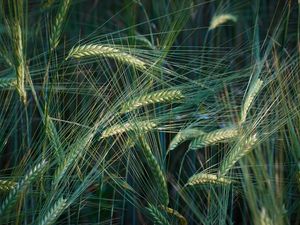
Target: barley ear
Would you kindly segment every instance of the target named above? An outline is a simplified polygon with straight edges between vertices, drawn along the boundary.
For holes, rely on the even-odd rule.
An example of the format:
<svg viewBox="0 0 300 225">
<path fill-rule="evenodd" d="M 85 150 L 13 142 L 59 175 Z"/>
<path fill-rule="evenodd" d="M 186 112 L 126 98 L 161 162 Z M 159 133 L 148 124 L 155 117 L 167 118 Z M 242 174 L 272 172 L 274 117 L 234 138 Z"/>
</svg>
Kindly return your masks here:
<svg viewBox="0 0 300 225">
<path fill-rule="evenodd" d="M 60 198 L 52 207 L 45 216 L 38 224 L 41 225 L 51 225 L 55 224 L 55 222 L 65 209 L 66 205 L 66 199 L 62 198 Z"/>
<path fill-rule="evenodd" d="M 1 192 L 5 192 L 10 190 L 14 188 L 15 187 L 17 183 L 12 181 L 6 180 L 0 180 L 0 190 Z"/>
<path fill-rule="evenodd" d="M 188 223 L 185 217 L 183 216 L 177 211 L 171 208 L 164 206 L 160 206 L 160 208 L 161 208 L 166 212 L 171 215 L 176 217 L 178 220 L 180 225 L 187 225 Z"/>
<path fill-rule="evenodd" d="M 165 216 L 158 208 L 151 204 L 149 204 L 147 208 L 146 208 L 148 212 L 149 212 L 153 219 L 155 223 L 156 225 L 156 223 L 162 225 L 171 225 Z"/>
<path fill-rule="evenodd" d="M 223 176 L 218 176 L 214 174 L 200 173 L 198 173 L 189 178 L 187 183 L 186 186 L 203 185 L 230 185 L 232 182 L 232 180 Z"/>
<path fill-rule="evenodd" d="M 235 23 L 237 22 L 237 17 L 231 14 L 221 14 L 213 17 L 209 27 L 209 30 L 212 30 L 218 27 L 223 24 L 228 22 L 231 21 Z"/>
</svg>

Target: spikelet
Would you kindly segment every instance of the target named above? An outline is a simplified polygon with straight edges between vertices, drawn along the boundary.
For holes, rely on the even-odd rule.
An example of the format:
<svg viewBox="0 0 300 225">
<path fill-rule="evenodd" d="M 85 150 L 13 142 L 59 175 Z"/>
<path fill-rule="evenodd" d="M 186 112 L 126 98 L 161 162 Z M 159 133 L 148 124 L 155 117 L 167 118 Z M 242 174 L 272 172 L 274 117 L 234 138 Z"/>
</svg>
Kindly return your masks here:
<svg viewBox="0 0 300 225">
<path fill-rule="evenodd" d="M 253 102 L 253 101 L 257 95 L 261 88 L 263 83 L 263 81 L 259 79 L 258 78 L 250 88 L 244 101 L 243 106 L 242 104 L 241 115 L 240 124 L 244 123 L 246 119 L 247 115 L 248 112 Z"/>
<path fill-rule="evenodd" d="M 132 111 L 142 106 L 145 106 L 149 104 L 160 103 L 166 102 L 170 102 L 184 98 L 184 96 L 180 90 L 161 90 L 159 91 L 158 91 L 141 96 L 138 97 L 129 101 L 122 105 L 120 112 L 120 113 L 124 113 Z"/>
<path fill-rule="evenodd" d="M 166 225 L 171 225 L 167 219 L 160 211 L 158 208 L 151 204 L 148 204 L 150 205 L 146 208 L 147 210 L 151 215 L 155 223 L 155 224 Z"/>
<path fill-rule="evenodd" d="M 172 151 L 173 150 L 180 144 L 185 141 L 196 138 L 202 136 L 206 134 L 205 132 L 197 128 L 186 128 L 186 129 L 179 131 L 176 135 L 172 140 L 169 146 L 168 151 Z"/>
<path fill-rule="evenodd" d="M 214 174 L 200 173 L 198 173 L 189 178 L 188 182 L 187 182 L 186 186 L 201 185 L 208 185 L 206 184 L 215 185 L 229 185 L 233 182 L 229 178 L 218 176 Z"/>
<path fill-rule="evenodd" d="M 157 123 L 156 123 L 152 121 L 131 121 L 121 124 L 117 124 L 110 127 L 103 131 L 101 138 L 106 138 L 114 135 L 121 134 L 125 132 L 131 131 L 146 132 L 151 130 L 157 127 Z"/>
<path fill-rule="evenodd" d="M 21 179 L 9 193 L 7 197 L 2 203 L 0 207 L 0 216 L 2 216 L 6 210 L 8 210 L 17 200 L 20 195 L 42 172 L 45 168 L 47 164 L 46 161 L 42 161 L 41 163 L 36 165 L 33 169 L 28 172 L 23 179 Z"/>
<path fill-rule="evenodd" d="M 14 29 L 13 34 L 14 38 L 14 42 L 15 62 L 15 68 L 17 80 L 17 83 L 16 88 L 20 97 L 22 102 L 26 105 L 27 99 L 27 94 L 25 88 L 25 63 L 23 51 L 23 46 L 22 33 L 21 28 L 19 22 L 14 23 Z"/>
<path fill-rule="evenodd" d="M 50 210 L 45 216 L 38 224 L 41 225 L 50 225 L 54 224 L 57 219 L 61 214 L 64 210 L 66 206 L 66 199 L 62 198 L 60 198 L 53 206 Z"/>
<path fill-rule="evenodd" d="M 188 223 L 185 217 L 183 216 L 177 211 L 171 208 L 164 206 L 160 206 L 160 208 L 161 208 L 166 212 L 171 215 L 176 217 L 178 220 L 180 225 L 187 225 Z"/>
<path fill-rule="evenodd" d="M 274 225 L 273 221 L 271 220 L 266 211 L 265 208 L 262 208 L 261 212 L 260 213 L 260 223 L 258 224 L 263 225 Z"/>
<path fill-rule="evenodd" d="M 65 0 L 61 1 L 61 4 L 57 13 L 55 21 L 53 27 L 51 31 L 50 38 L 50 46 L 51 50 L 54 50 L 58 46 L 63 26 L 63 24 L 67 15 L 68 10 L 71 4 L 71 0 Z"/>
<path fill-rule="evenodd" d="M 237 17 L 231 14 L 221 14 L 213 17 L 209 27 L 209 30 L 212 30 L 225 23 L 229 21 L 235 22 L 236 24 L 237 20 Z"/>
<path fill-rule="evenodd" d="M 17 83 L 17 79 L 13 78 L 0 78 L 0 88 L 5 88 L 16 87 Z"/>
<path fill-rule="evenodd" d="M 161 168 L 155 156 L 153 155 L 150 147 L 144 138 L 140 138 L 142 139 L 141 143 L 143 151 L 144 154 L 150 168 L 154 176 L 154 178 L 159 188 L 158 189 L 159 192 L 162 200 L 162 204 L 166 206 L 167 206 L 169 202 L 169 198 L 167 184 L 165 177 Z"/>
<path fill-rule="evenodd" d="M 12 189 L 16 186 L 17 183 L 12 181 L 6 180 L 0 180 L 0 191 L 3 192 L 8 191 Z"/>
<path fill-rule="evenodd" d="M 193 150 L 199 149 L 199 148 L 210 145 L 215 144 L 222 141 L 226 141 L 231 139 L 237 136 L 239 132 L 237 128 L 235 127 L 232 127 L 228 128 L 222 128 L 205 134 L 201 135 L 197 138 L 192 141 L 190 145 L 190 149 Z"/>
<path fill-rule="evenodd" d="M 225 176 L 230 169 L 234 166 L 234 164 L 244 156 L 250 152 L 255 144 L 257 143 L 257 134 L 254 134 L 254 135 L 245 140 L 244 142 L 234 148 L 222 162 L 221 165 L 220 170 L 220 174 L 223 176 Z"/>
<path fill-rule="evenodd" d="M 79 58 L 96 56 L 105 57 L 111 58 L 121 62 L 126 63 L 135 67 L 142 70 L 146 70 L 146 63 L 136 57 L 122 51 L 116 48 L 110 46 L 93 44 L 89 44 L 87 45 L 82 45 L 75 47 L 72 48 L 69 53 L 67 58 L 65 59 L 71 58 L 75 58 L 79 59 Z"/>
</svg>

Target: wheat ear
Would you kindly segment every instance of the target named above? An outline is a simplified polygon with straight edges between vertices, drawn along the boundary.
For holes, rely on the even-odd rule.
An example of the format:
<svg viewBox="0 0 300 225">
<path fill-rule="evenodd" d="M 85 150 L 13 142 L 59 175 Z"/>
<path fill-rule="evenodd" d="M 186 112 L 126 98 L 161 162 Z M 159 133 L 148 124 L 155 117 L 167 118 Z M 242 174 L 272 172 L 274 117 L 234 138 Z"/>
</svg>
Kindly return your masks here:
<svg viewBox="0 0 300 225">
<path fill-rule="evenodd" d="M 184 98 L 184 96 L 180 90 L 161 90 L 155 92 L 140 96 L 134 99 L 130 100 L 124 104 L 123 104 L 121 108 L 120 113 L 124 113 L 132 111 L 142 106 L 145 106 L 149 104 L 160 103 L 166 102 L 170 102 Z"/>
<path fill-rule="evenodd" d="M 71 4 L 71 0 L 65 0 L 61 1 L 61 4 L 57 13 L 55 21 L 53 27 L 51 31 L 50 38 L 50 44 L 51 50 L 54 50 L 58 46 L 63 26 L 64 21 L 67 15 L 68 10 Z"/>
<path fill-rule="evenodd" d="M 7 210 L 16 202 L 18 198 L 29 185 L 40 175 L 45 168 L 47 164 L 46 161 L 42 161 L 42 162 L 38 164 L 24 176 L 24 178 L 20 180 L 10 192 L 9 192 L 8 196 L 3 202 L 0 207 L 0 216 L 2 216 L 6 210 Z"/>
<path fill-rule="evenodd" d="M 146 70 L 146 63 L 136 57 L 122 51 L 116 48 L 110 46 L 93 44 L 89 44 L 87 45 L 82 45 L 74 47 L 71 49 L 66 59 L 71 58 L 79 58 L 96 56 L 105 57 L 111 58 L 121 62 L 126 63 L 135 67 L 142 70 Z"/>
<path fill-rule="evenodd" d="M 250 88 L 244 101 L 243 106 L 242 104 L 241 115 L 240 124 L 244 123 L 246 119 L 248 112 L 254 100 L 261 88 L 263 83 L 263 81 L 259 79 L 258 78 Z"/>
<path fill-rule="evenodd" d="M 213 17 L 209 27 L 209 30 L 212 30 L 225 23 L 229 21 L 235 22 L 236 24 L 237 20 L 237 17 L 231 14 L 221 14 Z"/>
<path fill-rule="evenodd" d="M 260 225 L 274 225 L 273 221 L 271 219 L 268 215 L 265 208 L 262 208 L 261 212 L 260 213 Z"/>
<path fill-rule="evenodd" d="M 17 79 L 15 78 L 0 78 L 0 88 L 5 88 L 16 87 L 17 83 Z"/>
<path fill-rule="evenodd" d="M 222 162 L 220 168 L 220 174 L 223 176 L 225 176 L 230 169 L 234 166 L 234 164 L 244 156 L 250 152 L 255 144 L 257 143 L 257 134 L 254 134 L 254 135 L 245 140 L 243 143 L 241 143 L 234 148 Z"/>
<path fill-rule="evenodd" d="M 14 42 L 15 62 L 15 67 L 17 79 L 17 83 L 16 88 L 20 97 L 22 102 L 26 105 L 27 98 L 27 94 L 25 88 L 25 63 L 23 51 L 23 44 L 22 33 L 21 28 L 19 22 L 14 23 L 14 29 L 13 34 L 14 38 Z"/>
<path fill-rule="evenodd" d="M 117 124 L 110 127 L 103 131 L 101 138 L 106 138 L 114 135 L 121 134 L 125 132 L 134 131 L 143 132 L 143 133 L 151 130 L 157 127 L 157 123 L 156 123 L 152 121 L 131 121 L 121 124 Z"/>
<path fill-rule="evenodd" d="M 209 184 L 214 185 L 229 185 L 233 182 L 232 181 L 231 179 L 213 174 L 202 173 L 198 173 L 189 178 L 187 182 L 186 186 L 201 185 L 205 185 Z"/>
<path fill-rule="evenodd" d="M 12 189 L 16 186 L 17 183 L 12 181 L 6 180 L 0 180 L 0 191 L 8 191 Z"/>
<path fill-rule="evenodd" d="M 161 208 L 166 212 L 171 215 L 175 216 L 178 220 L 180 225 L 187 225 L 188 223 L 185 217 L 183 216 L 177 211 L 171 208 L 164 206 L 160 206 L 160 208 Z"/>
<path fill-rule="evenodd" d="M 169 151 L 170 151 L 174 150 L 177 146 L 183 142 L 206 134 L 205 132 L 197 128 L 188 128 L 183 130 L 182 130 L 177 133 L 175 137 L 174 137 L 170 143 L 168 150 Z"/>
<path fill-rule="evenodd" d="M 160 210 L 153 205 L 152 204 L 148 204 L 150 205 L 146 208 L 147 210 L 151 215 L 155 223 L 162 225 L 171 225 L 168 221 L 166 217 L 160 212 Z"/>
<path fill-rule="evenodd" d="M 42 220 L 37 224 L 42 225 L 51 225 L 55 223 L 55 222 L 65 209 L 66 205 L 66 199 L 62 198 L 60 198 L 52 207 Z"/>
<path fill-rule="evenodd" d="M 193 150 L 199 149 L 199 148 L 210 145 L 215 144 L 222 141 L 226 141 L 231 139 L 237 136 L 238 134 L 239 133 L 237 128 L 235 127 L 232 127 L 228 128 L 223 128 L 201 135 L 197 138 L 192 141 L 190 145 L 190 149 Z"/>
<path fill-rule="evenodd" d="M 166 180 L 163 172 L 156 158 L 153 154 L 150 147 L 144 138 L 141 138 L 141 143 L 143 151 L 144 154 L 150 168 L 154 176 L 154 178 L 156 182 L 159 187 L 159 189 L 161 196 L 162 200 L 162 204 L 166 206 L 168 205 L 169 201 L 168 189 Z"/>
</svg>

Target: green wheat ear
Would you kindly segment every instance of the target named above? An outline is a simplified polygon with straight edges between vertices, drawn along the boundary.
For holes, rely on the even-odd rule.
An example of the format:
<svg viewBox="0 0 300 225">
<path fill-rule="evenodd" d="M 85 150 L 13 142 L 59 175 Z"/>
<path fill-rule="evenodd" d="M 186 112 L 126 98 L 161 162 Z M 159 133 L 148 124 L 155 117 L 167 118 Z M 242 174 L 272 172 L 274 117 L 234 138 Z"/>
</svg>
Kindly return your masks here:
<svg viewBox="0 0 300 225">
<path fill-rule="evenodd" d="M 70 50 L 66 60 L 70 58 L 74 58 L 78 59 L 88 57 L 106 57 L 111 58 L 120 62 L 126 63 L 133 66 L 134 67 L 143 71 L 146 70 L 146 63 L 140 59 L 127 53 L 123 52 L 120 50 L 114 47 L 107 45 L 87 44 L 89 45 L 82 45 L 74 47 Z"/>
<path fill-rule="evenodd" d="M 218 27 L 223 24 L 228 22 L 231 21 L 235 23 L 237 22 L 237 17 L 231 14 L 219 14 L 221 15 L 214 16 L 210 24 L 209 29 L 210 30 L 212 30 Z"/>
<path fill-rule="evenodd" d="M 149 204 L 147 208 L 146 208 L 148 212 L 149 212 L 153 219 L 155 223 L 155 224 L 166 225 L 171 225 L 168 220 L 165 216 L 158 208 L 151 204 Z"/>
<path fill-rule="evenodd" d="M 186 186 L 201 185 L 208 185 L 206 184 L 213 185 L 230 185 L 232 182 L 232 180 L 226 177 L 222 176 L 218 176 L 214 174 L 210 174 L 204 173 L 201 172 L 201 173 L 196 174 L 189 178 L 187 182 Z"/>
<path fill-rule="evenodd" d="M 166 212 L 171 215 L 176 217 L 178 220 L 180 225 L 187 225 L 188 223 L 185 217 L 183 216 L 177 211 L 171 208 L 164 206 L 159 206 L 159 208 L 161 208 Z"/>
<path fill-rule="evenodd" d="M 17 183 L 12 181 L 6 180 L 0 180 L 0 191 L 4 192 L 8 191 L 12 189 L 16 186 Z"/>
<path fill-rule="evenodd" d="M 146 94 L 135 98 L 123 104 L 121 108 L 120 113 L 124 113 L 132 111 L 139 108 L 140 107 L 145 106 L 150 104 L 159 103 L 170 102 L 182 99 L 184 98 L 184 96 L 180 90 L 162 90 Z"/>
<path fill-rule="evenodd" d="M 42 219 L 38 224 L 41 225 L 51 225 L 55 224 L 55 222 L 65 209 L 66 205 L 66 199 L 62 198 L 60 198 L 52 207 L 49 211 Z"/>
</svg>

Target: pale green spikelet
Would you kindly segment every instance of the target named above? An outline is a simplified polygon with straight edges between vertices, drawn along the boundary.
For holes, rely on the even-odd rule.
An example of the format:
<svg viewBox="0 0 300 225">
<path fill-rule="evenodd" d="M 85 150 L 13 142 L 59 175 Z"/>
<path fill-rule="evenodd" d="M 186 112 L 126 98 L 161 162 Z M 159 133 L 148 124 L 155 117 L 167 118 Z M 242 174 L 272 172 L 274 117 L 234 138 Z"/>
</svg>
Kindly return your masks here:
<svg viewBox="0 0 300 225">
<path fill-rule="evenodd" d="M 65 209 L 66 205 L 66 199 L 62 198 L 56 201 L 56 202 L 45 216 L 38 224 L 41 225 L 51 225 L 55 224 L 55 222 Z"/>
<path fill-rule="evenodd" d="M 227 21 L 231 21 L 235 23 L 237 22 L 237 17 L 231 14 L 221 14 L 213 17 L 209 27 L 209 30 L 212 30 L 223 24 L 229 22 Z"/>
<path fill-rule="evenodd" d="M 229 152 L 228 156 L 224 159 L 223 160 L 220 167 L 220 174 L 224 176 L 235 164 L 239 160 L 244 156 L 250 152 L 253 148 L 253 147 L 257 142 L 257 134 L 255 134 L 245 140 L 234 148 L 231 152 Z"/>
<path fill-rule="evenodd" d="M 55 21 L 51 31 L 50 38 L 50 46 L 51 50 L 54 50 L 58 46 L 61 35 L 63 24 L 66 18 L 68 10 L 71 4 L 71 0 L 64 0 L 60 2 L 62 3 L 61 4 L 57 13 Z"/>
<path fill-rule="evenodd" d="M 257 79 L 250 88 L 244 101 L 243 106 L 242 104 L 241 115 L 240 124 L 244 123 L 246 119 L 248 112 L 254 100 L 261 88 L 263 83 L 263 81 L 259 79 Z"/>
<path fill-rule="evenodd" d="M 6 180 L 0 180 L 0 191 L 3 192 L 8 191 L 12 189 L 16 186 L 17 183 L 12 181 Z"/>
<path fill-rule="evenodd" d="M 7 88 L 16 87 L 17 83 L 17 79 L 15 78 L 0 78 L 0 88 L 5 89 L 3 88 Z"/>
<path fill-rule="evenodd" d="M 230 185 L 232 182 L 232 180 L 228 178 L 220 176 L 213 174 L 201 173 L 203 172 L 196 174 L 189 178 L 187 182 L 186 186 L 201 185 Z"/>
<path fill-rule="evenodd" d="M 146 208 L 147 210 L 151 215 L 155 223 L 156 225 L 156 223 L 162 225 L 171 225 L 167 219 L 158 208 L 151 204 L 148 204 L 150 205 Z"/>
<path fill-rule="evenodd" d="M 117 124 L 110 127 L 103 131 L 101 138 L 106 138 L 114 135 L 121 134 L 125 132 L 133 131 L 144 132 L 142 133 L 155 129 L 153 128 L 157 127 L 157 123 L 152 121 L 131 121 L 121 124 Z"/>
<path fill-rule="evenodd" d="M 7 197 L 2 203 L 0 207 L 0 216 L 2 216 L 6 210 L 7 210 L 12 206 L 14 205 L 18 198 L 29 185 L 40 175 L 45 168 L 47 164 L 46 161 L 42 161 L 42 162 L 38 164 L 24 176 L 25 177 L 21 179 L 9 193 Z"/>
<path fill-rule="evenodd" d="M 126 63 L 135 67 L 142 70 L 146 70 L 146 63 L 136 57 L 122 51 L 116 48 L 106 45 L 89 44 L 87 45 L 82 45 L 74 47 L 71 49 L 66 59 L 71 58 L 75 58 L 79 59 L 85 57 L 94 57 L 92 56 L 106 57 L 114 59 L 121 62 Z"/>
<path fill-rule="evenodd" d="M 168 151 L 172 151 L 173 150 L 180 144 L 185 141 L 199 137 L 206 134 L 205 132 L 198 128 L 187 128 L 178 132 L 174 138 L 172 140 L 169 146 Z"/>
<path fill-rule="evenodd" d="M 166 206 L 168 205 L 169 201 L 168 189 L 166 180 L 163 172 L 156 158 L 153 154 L 149 145 L 144 138 L 141 138 L 141 143 L 143 152 L 150 168 L 154 176 L 155 181 L 159 188 L 158 189 L 159 192 L 162 200 L 162 204 Z"/>
<path fill-rule="evenodd" d="M 239 132 L 238 128 L 234 127 L 230 127 L 228 128 L 223 128 L 204 134 L 195 139 L 191 142 L 190 147 L 191 150 L 195 150 L 205 146 L 212 145 L 222 141 L 228 141 L 233 138 L 237 136 Z"/>
<path fill-rule="evenodd" d="M 187 225 L 188 223 L 185 217 L 183 216 L 177 211 L 171 208 L 164 206 L 161 205 L 160 208 L 161 208 L 166 212 L 171 215 L 176 217 L 178 220 L 180 225 Z"/>
<path fill-rule="evenodd" d="M 162 90 L 146 94 L 133 99 L 128 101 L 124 104 L 123 104 L 121 108 L 120 113 L 124 113 L 132 111 L 142 106 L 145 106 L 150 104 L 167 102 L 171 102 L 177 100 L 183 99 L 185 97 L 184 96 L 180 90 Z"/>
</svg>

